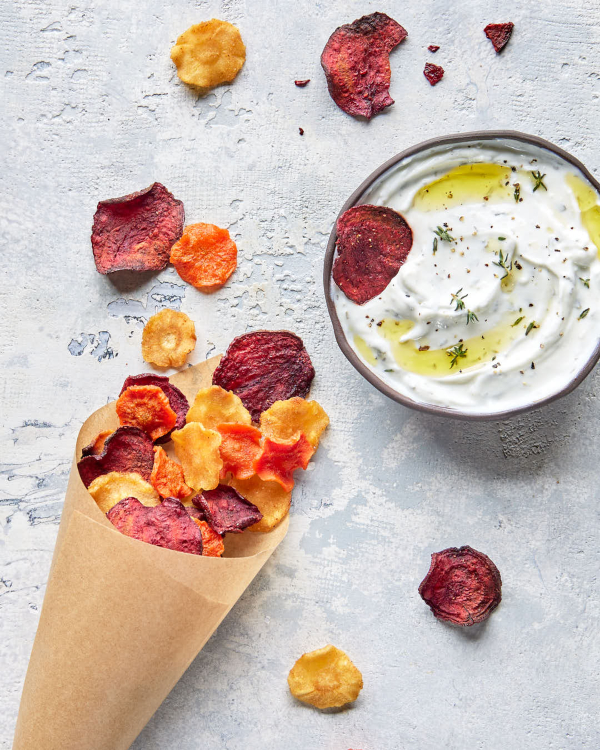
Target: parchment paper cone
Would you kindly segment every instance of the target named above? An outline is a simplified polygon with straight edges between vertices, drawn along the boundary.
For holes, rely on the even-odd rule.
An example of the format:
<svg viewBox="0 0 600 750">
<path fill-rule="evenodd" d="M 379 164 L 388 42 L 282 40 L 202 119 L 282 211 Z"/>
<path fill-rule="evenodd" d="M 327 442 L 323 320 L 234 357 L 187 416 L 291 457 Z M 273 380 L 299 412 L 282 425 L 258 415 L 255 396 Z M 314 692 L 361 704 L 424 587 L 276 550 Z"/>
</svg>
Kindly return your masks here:
<svg viewBox="0 0 600 750">
<path fill-rule="evenodd" d="M 81 481 L 75 463 L 82 449 L 99 431 L 119 426 L 113 402 L 92 414 L 79 433 L 46 593 L 21 699 L 13 750 L 126 750 L 131 744 L 285 535 L 288 527 L 287 518 L 271 532 L 228 535 L 225 558 L 200 557 L 157 547 L 124 536 L 114 528 L 97 507 Z M 198 389 L 210 384 L 218 356 L 174 375 L 171 379 L 191 400 Z"/>
</svg>

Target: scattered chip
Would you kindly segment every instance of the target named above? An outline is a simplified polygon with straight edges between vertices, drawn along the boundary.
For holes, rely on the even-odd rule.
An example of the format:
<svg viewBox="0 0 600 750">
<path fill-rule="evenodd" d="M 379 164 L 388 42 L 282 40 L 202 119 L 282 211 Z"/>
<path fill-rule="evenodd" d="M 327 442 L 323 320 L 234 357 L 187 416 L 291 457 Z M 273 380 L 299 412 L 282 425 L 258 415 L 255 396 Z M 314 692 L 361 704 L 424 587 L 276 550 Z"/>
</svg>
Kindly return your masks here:
<svg viewBox="0 0 600 750">
<path fill-rule="evenodd" d="M 184 313 L 168 309 L 162 309 L 150 318 L 143 329 L 142 338 L 142 355 L 145 361 L 162 368 L 171 367 L 177 368 L 183 366 L 189 353 L 195 348 L 196 342 L 195 326 L 192 320 Z"/>
<path fill-rule="evenodd" d="M 265 481 L 276 481 L 287 491 L 291 491 L 294 485 L 293 472 L 299 468 L 306 469 L 314 449 L 303 433 L 297 440 L 291 443 L 277 442 L 268 438 L 264 440 L 262 453 L 255 462 L 254 466 L 256 474 Z"/>
<path fill-rule="evenodd" d="M 236 479 L 247 479 L 255 474 L 254 463 L 262 451 L 261 444 L 261 431 L 249 424 L 220 424 L 217 429 L 221 436 L 220 453 L 223 463 L 223 467 L 221 471 L 221 479 L 224 479 L 230 472 Z"/>
<path fill-rule="evenodd" d="M 135 427 L 120 427 L 106 439 L 103 452 L 98 455 L 89 455 L 81 459 L 78 463 L 78 469 L 82 480 L 87 488 L 98 476 L 112 472 L 128 473 L 136 472 L 149 482 L 154 462 L 153 442 L 150 437 L 143 431 Z"/>
<path fill-rule="evenodd" d="M 358 205 L 347 210 L 337 221 L 337 255 L 333 267 L 333 279 L 337 285 L 349 299 L 360 305 L 372 299 L 382 292 L 398 272 L 408 256 L 412 246 L 413 237 L 411 228 L 400 214 L 390 208 L 370 205 Z"/>
<path fill-rule="evenodd" d="M 296 662 L 290 671 L 288 677 L 288 684 L 292 695 L 301 701 L 312 705 L 320 709 L 339 707 L 356 700 L 363 686 L 362 674 L 344 652 L 331 645 L 302 655 Z"/>
<path fill-rule="evenodd" d="M 303 80 L 295 80 L 294 82 L 297 87 L 305 87 L 310 81 L 310 79 L 305 79 Z"/>
<path fill-rule="evenodd" d="M 315 373 L 309 356 L 301 339 L 293 333 L 286 331 L 257 331 L 241 335 L 233 340 L 213 375 L 213 384 L 232 391 L 239 396 L 251 415 L 254 421 L 258 421 L 261 413 L 271 406 L 275 401 L 287 399 L 294 396 L 305 397 L 308 393 Z"/>
<path fill-rule="evenodd" d="M 82 457 L 90 455 L 100 455 L 103 451 L 105 442 L 108 437 L 113 433 L 109 430 L 100 432 L 92 442 L 87 446 L 82 449 Z"/>
<path fill-rule="evenodd" d="M 211 88 L 234 79 L 244 64 L 246 52 L 239 30 L 230 23 L 215 19 L 191 26 L 179 36 L 176 44 L 171 51 L 171 58 L 176 66 L 179 78 L 186 84 L 202 88 Z"/>
<path fill-rule="evenodd" d="M 153 470 L 151 476 L 151 484 L 163 498 L 172 497 L 181 500 L 191 494 L 192 490 L 185 482 L 184 474 L 182 466 L 168 457 L 166 453 L 159 445 L 154 448 L 155 456 Z M 134 493 L 128 493 L 134 495 Z"/>
<path fill-rule="evenodd" d="M 291 502 L 291 493 L 284 490 L 278 482 L 270 481 L 264 481 L 255 475 L 249 479 L 241 480 L 230 478 L 227 483 L 236 489 L 239 494 L 258 508 L 263 517 L 259 522 L 249 527 L 249 531 L 258 532 L 267 532 L 279 524 L 289 511 Z"/>
<path fill-rule="evenodd" d="M 262 516 L 258 508 L 240 495 L 234 488 L 224 485 L 220 485 L 214 489 L 205 491 L 193 498 L 193 502 L 204 514 L 206 521 L 213 530 L 219 534 L 230 533 L 237 533 L 252 525 L 257 523 L 261 520 Z"/>
<path fill-rule="evenodd" d="M 468 546 L 457 548 L 449 548 L 431 555 L 431 565 L 429 571 L 419 587 L 419 593 L 437 618 L 463 626 L 469 626 L 486 620 L 501 601 L 501 576 L 493 562 L 484 554 Z"/>
<path fill-rule="evenodd" d="M 237 247 L 227 230 L 212 224 L 198 223 L 186 227 L 180 240 L 172 246 L 170 259 L 177 272 L 182 279 L 200 290 L 210 292 L 223 285 L 237 267 Z"/>
<path fill-rule="evenodd" d="M 179 500 L 172 498 L 167 498 L 156 507 L 145 507 L 133 496 L 120 501 L 107 513 L 107 517 L 121 533 L 133 538 L 158 546 L 178 551 L 201 555 L 203 550 L 201 531 Z"/>
<path fill-rule="evenodd" d="M 177 416 L 171 407 L 167 397 L 160 387 L 151 385 L 145 386 L 131 386 L 121 393 L 116 403 L 116 412 L 122 426 L 130 426 L 137 427 L 145 431 L 154 440 L 168 433 L 175 427 Z"/>
<path fill-rule="evenodd" d="M 111 472 L 99 476 L 89 485 L 88 490 L 96 502 L 101 511 L 105 514 L 116 504 L 127 497 L 136 497 L 144 506 L 151 507 L 159 505 L 162 499 L 152 485 L 147 482 L 137 473 L 128 473 Z"/>
<path fill-rule="evenodd" d="M 169 401 L 170 406 L 177 415 L 177 420 L 175 425 L 175 429 L 181 429 L 186 424 L 186 417 L 189 407 L 188 401 L 184 394 L 176 387 L 170 383 L 168 377 L 149 373 L 144 373 L 137 375 L 127 377 L 121 390 L 121 394 L 129 387 L 133 385 L 155 385 L 161 388 L 167 397 Z M 168 433 L 154 442 L 162 443 L 167 442 L 170 438 L 170 433 Z"/>
<path fill-rule="evenodd" d="M 441 48 L 439 47 L 441 46 L 432 44 L 427 47 L 428 51 L 430 51 L 431 53 L 435 53 Z"/>
<path fill-rule="evenodd" d="M 389 60 L 389 53 L 407 37 L 407 32 L 402 26 L 385 14 L 376 12 L 337 28 L 330 37 L 321 56 L 321 63 L 326 76 L 329 92 L 335 103 L 347 114 L 369 118 L 395 102 L 389 94 L 391 75 Z"/>
<path fill-rule="evenodd" d="M 216 488 L 219 483 L 220 474 L 223 464 L 219 451 L 219 447 L 221 440 L 220 434 L 213 430 L 207 429 L 201 424 L 197 422 L 190 422 L 183 429 L 174 431 L 172 435 L 176 455 L 182 464 L 186 483 L 196 490 L 210 490 Z"/>
<path fill-rule="evenodd" d="M 264 436 L 279 441 L 290 441 L 299 437 L 302 432 L 313 448 L 317 448 L 321 434 L 329 424 L 329 419 L 323 408 L 315 401 L 310 401 L 297 397 L 282 401 L 277 401 L 269 409 L 262 413 L 260 420 L 260 427 Z"/>
<path fill-rule="evenodd" d="M 199 390 L 187 415 L 187 422 L 198 422 L 208 429 L 216 429 L 220 424 L 231 423 L 250 425 L 252 420 L 250 414 L 237 395 L 218 386 L 214 385 Z"/>
<path fill-rule="evenodd" d="M 221 557 L 223 555 L 224 549 L 223 537 L 212 529 L 207 522 L 192 516 L 193 519 L 200 529 L 202 535 L 203 549 L 202 554 L 205 556 Z"/>
<path fill-rule="evenodd" d="M 497 54 L 500 53 L 508 43 L 512 34 L 514 25 L 511 21 L 506 23 L 489 24 L 484 28 L 484 32 L 487 37 L 492 43 Z"/>
<path fill-rule="evenodd" d="M 102 275 L 123 270 L 144 271 L 156 271 L 164 269 L 169 261 L 171 247 L 182 235 L 184 223 L 184 205 L 158 182 L 143 190 L 123 197 L 99 201 L 94 218 L 91 239 L 96 268 Z"/>
<path fill-rule="evenodd" d="M 444 75 L 444 70 L 441 66 L 431 63 L 426 63 L 424 69 L 424 75 L 432 87 L 441 81 Z"/>
</svg>

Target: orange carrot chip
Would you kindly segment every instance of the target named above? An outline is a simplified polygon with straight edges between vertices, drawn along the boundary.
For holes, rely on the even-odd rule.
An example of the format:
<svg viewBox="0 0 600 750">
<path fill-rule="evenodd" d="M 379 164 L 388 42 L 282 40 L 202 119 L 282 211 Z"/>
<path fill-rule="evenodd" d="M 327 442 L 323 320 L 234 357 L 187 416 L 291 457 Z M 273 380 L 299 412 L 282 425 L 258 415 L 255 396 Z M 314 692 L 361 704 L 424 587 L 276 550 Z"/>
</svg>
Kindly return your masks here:
<svg viewBox="0 0 600 750">
<path fill-rule="evenodd" d="M 277 401 L 271 407 L 261 414 L 260 424 L 262 433 L 267 437 L 280 441 L 288 441 L 298 438 L 302 432 L 313 448 L 317 448 L 321 434 L 329 424 L 329 419 L 323 408 L 315 401 L 310 401 L 297 397 L 293 397 L 284 401 Z"/>
<path fill-rule="evenodd" d="M 208 429 L 198 422 L 190 422 L 183 429 L 174 431 L 172 437 L 176 455 L 182 464 L 186 483 L 197 491 L 214 489 L 218 486 L 220 474 L 223 464 L 219 451 L 221 437 L 218 432 Z"/>
<path fill-rule="evenodd" d="M 101 431 L 92 442 L 87 446 L 82 449 L 82 457 L 93 455 L 99 455 L 103 452 L 104 448 L 104 444 L 106 440 L 112 433 L 109 429 L 109 431 Z"/>
<path fill-rule="evenodd" d="M 88 489 L 101 511 L 106 514 L 115 504 L 128 497 L 136 497 L 144 506 L 151 507 L 159 505 L 161 501 L 159 495 L 151 484 L 147 483 L 138 473 L 128 473 L 110 472 L 99 476 L 91 482 Z"/>
<path fill-rule="evenodd" d="M 116 410 L 121 425 L 137 427 L 143 430 L 154 440 L 168 433 L 175 427 L 177 416 L 170 405 L 169 400 L 160 387 L 156 386 L 129 386 L 119 397 L 116 403 Z"/>
<path fill-rule="evenodd" d="M 261 431 L 251 425 L 230 423 L 218 425 L 217 429 L 221 436 L 220 454 L 223 461 L 223 467 L 221 473 L 221 478 L 225 478 L 230 471 L 236 479 L 247 479 L 255 474 L 254 463 L 261 453 Z"/>
<path fill-rule="evenodd" d="M 202 535 L 203 549 L 202 554 L 205 556 L 221 557 L 224 551 L 223 537 L 212 529 L 207 522 L 199 519 L 199 518 L 192 516 L 192 520 L 197 524 L 200 529 Z"/>
<path fill-rule="evenodd" d="M 241 480 L 233 478 L 229 479 L 227 483 L 233 487 L 237 492 L 259 509 L 263 516 L 261 520 L 248 528 L 248 531 L 265 532 L 275 527 L 288 513 L 291 502 L 291 492 L 284 490 L 278 482 L 272 481 L 265 481 L 255 475 L 250 478 Z"/>
<path fill-rule="evenodd" d="M 234 79 L 244 64 L 246 53 L 245 46 L 237 27 L 228 22 L 214 19 L 193 25 L 178 37 L 176 45 L 171 49 L 171 58 L 176 66 L 179 78 L 186 84 L 202 88 L 211 88 Z"/>
<path fill-rule="evenodd" d="M 267 437 L 264 442 L 262 453 L 255 462 L 254 466 L 256 474 L 265 481 L 272 480 L 277 482 L 287 491 L 291 491 L 294 485 L 293 472 L 299 468 L 306 469 L 309 461 L 314 452 L 314 448 L 310 444 L 305 435 L 301 434 L 299 438 L 293 443 L 276 442 Z"/>
<path fill-rule="evenodd" d="M 251 425 L 251 416 L 237 395 L 218 386 L 211 386 L 199 390 L 186 417 L 187 422 L 198 422 L 208 429 L 214 429 L 225 423 L 234 423 L 246 425 Z"/>
<path fill-rule="evenodd" d="M 183 280 L 202 291 L 213 291 L 214 287 L 222 286 L 232 274 L 237 265 L 237 248 L 228 231 L 211 224 L 197 223 L 186 227 L 180 240 L 172 246 L 170 260 L 177 272 Z"/>
<path fill-rule="evenodd" d="M 153 468 L 150 480 L 154 487 L 163 498 L 169 497 L 173 497 L 181 500 L 191 494 L 192 490 L 185 482 L 183 468 L 181 465 L 169 458 L 165 451 L 159 446 L 155 446 L 154 451 L 155 456 Z"/>
<path fill-rule="evenodd" d="M 169 309 L 164 309 L 150 317 L 143 330 L 142 337 L 142 355 L 145 361 L 160 368 L 181 367 L 186 361 L 188 354 L 195 348 L 196 342 L 195 326 L 192 320 L 184 313 Z"/>
</svg>

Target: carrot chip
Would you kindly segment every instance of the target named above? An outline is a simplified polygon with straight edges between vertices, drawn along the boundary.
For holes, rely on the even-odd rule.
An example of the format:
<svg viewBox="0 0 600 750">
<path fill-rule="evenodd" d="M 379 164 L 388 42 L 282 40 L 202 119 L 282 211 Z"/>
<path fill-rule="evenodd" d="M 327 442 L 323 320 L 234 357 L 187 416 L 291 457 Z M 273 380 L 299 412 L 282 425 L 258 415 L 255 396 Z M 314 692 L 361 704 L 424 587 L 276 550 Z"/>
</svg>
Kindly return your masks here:
<svg viewBox="0 0 600 750">
<path fill-rule="evenodd" d="M 228 484 L 234 488 L 240 495 L 257 507 L 264 517 L 258 522 L 249 527 L 249 531 L 258 532 L 265 532 L 270 530 L 280 523 L 289 511 L 291 502 L 291 492 L 284 490 L 278 482 L 272 481 L 265 481 L 255 475 L 250 478 L 241 480 L 233 478 L 228 480 Z"/>
<path fill-rule="evenodd" d="M 197 524 L 200 529 L 202 536 L 203 547 L 202 554 L 205 556 L 221 557 L 224 551 L 223 537 L 211 528 L 207 522 L 195 516 L 191 516 L 193 521 Z"/>
<path fill-rule="evenodd" d="M 292 490 L 294 485 L 293 472 L 299 468 L 306 469 L 314 450 L 304 434 L 301 434 L 297 440 L 291 443 L 277 442 L 266 437 L 263 446 L 263 451 L 254 464 L 256 474 L 265 481 L 272 480 L 277 482 L 288 492 Z"/>
<path fill-rule="evenodd" d="M 175 367 L 181 367 L 186 361 L 188 354 L 195 348 L 196 342 L 195 326 L 192 320 L 184 313 L 164 308 L 150 318 L 143 329 L 142 338 L 142 355 L 145 361 L 160 368 Z"/>
<path fill-rule="evenodd" d="M 186 418 L 187 423 L 198 422 L 208 429 L 215 429 L 220 425 L 227 423 L 234 423 L 246 425 L 250 425 L 252 420 L 250 414 L 237 395 L 218 386 L 214 385 L 199 390 L 189 411 Z"/>
<path fill-rule="evenodd" d="M 138 473 L 130 473 L 111 472 L 99 476 L 89 485 L 88 490 L 96 502 L 101 511 L 106 514 L 115 504 L 128 497 L 134 497 L 147 507 L 151 507 L 159 505 L 161 501 L 159 495 L 151 484 L 147 483 Z"/>
<path fill-rule="evenodd" d="M 160 387 L 156 386 L 129 386 L 119 397 L 116 403 L 116 410 L 121 425 L 137 427 L 145 431 L 154 440 L 168 433 L 175 427 L 177 416 L 170 405 L 169 400 Z"/>
<path fill-rule="evenodd" d="M 92 442 L 88 445 L 82 449 L 82 457 L 95 455 L 99 455 L 103 452 L 106 439 L 113 433 L 109 430 L 100 432 Z"/>
<path fill-rule="evenodd" d="M 220 456 L 219 447 L 221 440 L 220 434 L 214 430 L 208 429 L 198 422 L 187 423 L 183 429 L 174 431 L 172 437 L 176 454 L 182 465 L 186 483 L 196 490 L 211 490 L 218 486 L 223 462 Z"/>
<path fill-rule="evenodd" d="M 217 429 L 221 436 L 220 452 L 223 463 L 221 474 L 222 480 L 230 472 L 236 479 L 247 479 L 255 474 L 254 463 L 261 453 L 261 431 L 249 424 L 220 424 Z"/>
<path fill-rule="evenodd" d="M 171 49 L 171 58 L 176 66 L 179 78 L 186 84 L 202 88 L 211 88 L 234 79 L 245 62 L 246 50 L 239 29 L 230 23 L 216 19 L 193 25 L 178 37 L 176 45 Z"/>
<path fill-rule="evenodd" d="M 171 249 L 170 260 L 177 272 L 183 280 L 200 290 L 209 292 L 225 283 L 237 266 L 237 248 L 227 229 L 222 229 L 212 224 L 198 223 L 186 227 L 179 241 L 175 243 Z"/>
<path fill-rule="evenodd" d="M 192 490 L 185 482 L 183 468 L 180 464 L 172 460 L 160 446 L 155 446 L 154 451 L 155 456 L 153 468 L 150 480 L 153 486 L 163 498 L 169 497 L 173 497 L 181 500 L 191 494 Z"/>
<path fill-rule="evenodd" d="M 294 397 L 286 400 L 275 402 L 271 407 L 261 414 L 260 424 L 263 435 L 278 441 L 288 441 L 298 438 L 302 432 L 313 448 L 317 448 L 321 434 L 329 424 L 329 419 L 323 408 L 315 401 L 308 401 L 299 397 Z"/>
</svg>

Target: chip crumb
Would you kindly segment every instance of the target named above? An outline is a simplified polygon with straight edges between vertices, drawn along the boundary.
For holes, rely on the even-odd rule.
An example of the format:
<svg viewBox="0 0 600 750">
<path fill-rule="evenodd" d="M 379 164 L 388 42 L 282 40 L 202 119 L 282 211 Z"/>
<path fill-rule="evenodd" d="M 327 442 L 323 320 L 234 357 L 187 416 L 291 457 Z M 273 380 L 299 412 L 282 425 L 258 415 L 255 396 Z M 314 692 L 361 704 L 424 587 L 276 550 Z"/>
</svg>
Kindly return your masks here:
<svg viewBox="0 0 600 750">
<path fill-rule="evenodd" d="M 309 83 L 311 79 L 305 79 L 303 80 L 295 80 L 294 82 L 297 87 L 304 87 Z"/>
</svg>

